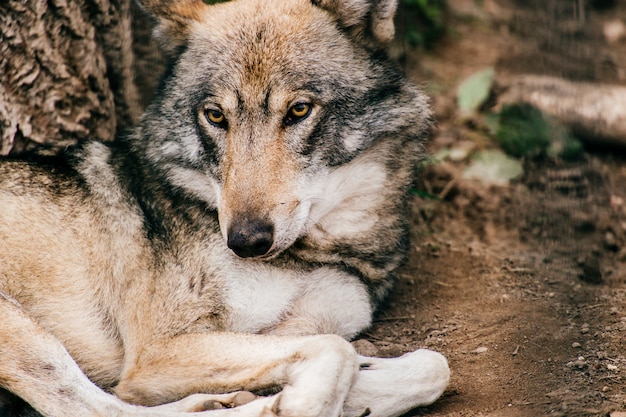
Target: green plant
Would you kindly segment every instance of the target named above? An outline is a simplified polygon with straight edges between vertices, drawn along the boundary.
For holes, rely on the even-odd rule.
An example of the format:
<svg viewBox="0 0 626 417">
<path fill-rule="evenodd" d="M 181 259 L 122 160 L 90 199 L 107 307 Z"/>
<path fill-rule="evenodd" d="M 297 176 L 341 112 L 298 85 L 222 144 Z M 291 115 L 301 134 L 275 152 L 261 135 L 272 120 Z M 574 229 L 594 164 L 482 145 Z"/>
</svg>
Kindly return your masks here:
<svg viewBox="0 0 626 417">
<path fill-rule="evenodd" d="M 499 115 L 499 124 L 496 135 L 501 146 L 505 152 L 512 156 L 519 157 L 543 152 L 547 149 L 551 141 L 551 129 L 550 125 L 543 115 L 541 111 L 530 105 L 524 104 L 519 105 L 505 105 Z"/>
<path fill-rule="evenodd" d="M 434 46 L 434 44 L 445 32 L 444 13 L 446 0 L 402 0 L 400 4 L 400 9 L 398 15 L 398 22 L 400 27 L 400 31 L 403 32 L 405 40 L 412 46 L 419 46 L 428 48 Z"/>
<path fill-rule="evenodd" d="M 496 137 L 503 150 L 510 155 L 517 157 L 530 156 L 540 154 L 546 154 L 568 160 L 576 159 L 582 154 L 583 148 L 581 142 L 573 136 L 570 131 L 552 120 L 535 107 L 528 104 L 504 105 L 494 124 Z"/>
</svg>

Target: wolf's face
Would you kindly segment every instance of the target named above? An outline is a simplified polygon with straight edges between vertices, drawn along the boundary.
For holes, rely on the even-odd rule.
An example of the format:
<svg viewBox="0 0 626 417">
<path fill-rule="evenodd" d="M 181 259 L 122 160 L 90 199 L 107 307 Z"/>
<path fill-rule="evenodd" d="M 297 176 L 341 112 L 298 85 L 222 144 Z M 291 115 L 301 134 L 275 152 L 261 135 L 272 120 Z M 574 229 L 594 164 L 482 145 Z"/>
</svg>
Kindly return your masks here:
<svg viewBox="0 0 626 417">
<path fill-rule="evenodd" d="M 330 195 L 329 184 L 343 181 L 336 176 L 364 175 L 356 170 L 342 169 L 377 141 L 425 122 L 423 97 L 409 86 L 386 61 L 383 53 L 341 23 L 337 15 L 306 0 L 275 1 L 259 0 L 239 0 L 212 6 L 195 5 L 184 13 L 184 25 L 169 17 L 170 38 L 178 39 L 177 53 L 166 89 L 149 111 L 144 123 L 161 123 L 149 128 L 154 141 L 147 145 L 152 158 L 165 170 L 171 182 L 218 208 L 221 231 L 229 247 L 241 257 L 272 257 L 289 247 L 312 226 L 329 208 L 327 201 L 349 198 L 349 193 Z M 382 173 L 378 181 L 386 181 Z"/>
</svg>

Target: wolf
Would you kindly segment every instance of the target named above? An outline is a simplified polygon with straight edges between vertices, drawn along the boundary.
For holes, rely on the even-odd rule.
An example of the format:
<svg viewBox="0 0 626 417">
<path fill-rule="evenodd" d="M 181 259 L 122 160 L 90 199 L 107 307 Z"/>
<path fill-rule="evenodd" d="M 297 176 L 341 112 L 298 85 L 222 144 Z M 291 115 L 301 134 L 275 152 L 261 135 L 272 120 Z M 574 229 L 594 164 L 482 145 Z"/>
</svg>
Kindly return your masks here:
<svg viewBox="0 0 626 417">
<path fill-rule="evenodd" d="M 20 398 L 43 416 L 248 417 L 258 416 L 315 417 L 398 416 L 416 407 L 433 403 L 445 390 L 451 374 L 442 354 L 423 349 L 392 359 L 358 356 L 349 340 L 367 328 L 408 253 L 407 194 L 432 120 L 427 97 L 404 77 L 384 52 L 393 35 L 396 0 L 236 0 L 209 5 L 197 0 L 167 1 L 145 0 L 142 6 L 158 20 L 156 33 L 171 61 L 154 100 L 136 127 L 113 143 L 84 142 L 61 158 L 2 159 L 0 174 L 0 388 Z M 243 390 L 261 395 L 239 406 L 235 399 Z"/>
</svg>

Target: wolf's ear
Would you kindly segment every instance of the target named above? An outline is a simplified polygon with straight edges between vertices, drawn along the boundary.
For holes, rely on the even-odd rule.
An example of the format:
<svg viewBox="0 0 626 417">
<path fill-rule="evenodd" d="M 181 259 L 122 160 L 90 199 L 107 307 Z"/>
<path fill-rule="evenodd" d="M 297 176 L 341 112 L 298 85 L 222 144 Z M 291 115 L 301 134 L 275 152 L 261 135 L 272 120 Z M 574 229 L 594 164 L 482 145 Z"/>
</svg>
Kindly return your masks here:
<svg viewBox="0 0 626 417">
<path fill-rule="evenodd" d="M 332 13 L 337 17 L 341 25 L 352 32 L 356 36 L 363 39 L 368 43 L 372 41 L 384 44 L 389 42 L 393 39 L 395 31 L 394 22 L 394 17 L 397 6 L 397 0 L 311 0 L 315 5 Z"/>
<path fill-rule="evenodd" d="M 155 30 L 155 36 L 162 46 L 167 52 L 171 52 L 184 44 L 187 39 L 190 24 L 194 21 L 199 21 L 204 10 L 208 6 L 201 0 L 137 0 L 144 10 L 153 16 L 158 20 L 158 25 Z"/>
</svg>

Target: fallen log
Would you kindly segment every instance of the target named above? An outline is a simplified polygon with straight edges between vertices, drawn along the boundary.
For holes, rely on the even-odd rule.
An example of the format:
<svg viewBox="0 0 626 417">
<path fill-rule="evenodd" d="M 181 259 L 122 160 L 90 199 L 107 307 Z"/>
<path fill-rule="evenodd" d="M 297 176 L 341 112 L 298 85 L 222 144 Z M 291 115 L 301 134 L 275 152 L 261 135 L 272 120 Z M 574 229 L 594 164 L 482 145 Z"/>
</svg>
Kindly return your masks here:
<svg viewBox="0 0 626 417">
<path fill-rule="evenodd" d="M 526 103 L 532 105 L 571 129 L 574 134 L 586 144 L 595 145 L 626 147 L 626 87 L 614 85 L 584 82 L 575 82 L 556 77 L 527 75 L 518 76 L 498 77 L 496 81 L 497 103 L 498 107 L 508 104 Z"/>
</svg>

